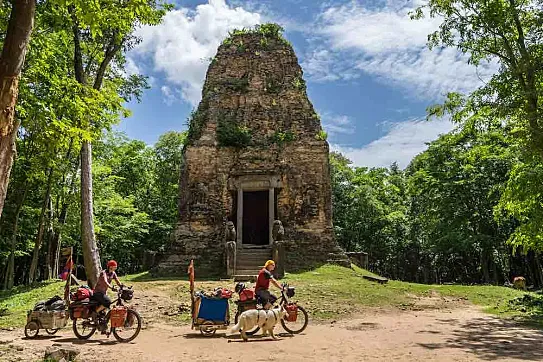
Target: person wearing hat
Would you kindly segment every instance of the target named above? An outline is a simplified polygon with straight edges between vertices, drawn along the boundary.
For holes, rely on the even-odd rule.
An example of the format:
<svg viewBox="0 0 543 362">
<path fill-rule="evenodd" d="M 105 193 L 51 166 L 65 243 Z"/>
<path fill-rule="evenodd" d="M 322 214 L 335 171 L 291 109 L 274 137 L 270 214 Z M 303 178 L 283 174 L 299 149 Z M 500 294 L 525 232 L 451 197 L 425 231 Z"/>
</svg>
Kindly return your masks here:
<svg viewBox="0 0 543 362">
<path fill-rule="evenodd" d="M 276 281 L 271 272 L 275 269 L 275 262 L 272 260 L 267 260 L 264 266 L 260 271 L 257 278 L 255 289 L 255 294 L 261 298 L 263 304 L 265 309 L 269 309 L 272 305 L 277 299 L 277 297 L 270 293 L 269 288 L 270 282 L 278 288 L 282 290 L 282 286 Z"/>
<path fill-rule="evenodd" d="M 107 264 L 107 269 L 102 271 L 99 276 L 99 278 L 94 288 L 93 293 L 92 299 L 99 303 L 96 309 L 97 314 L 98 313 L 105 309 L 110 307 L 111 303 L 111 299 L 107 296 L 107 292 L 108 288 L 114 289 L 111 283 L 114 279 L 118 286 L 122 286 L 120 282 L 115 271 L 117 268 L 117 262 L 114 260 L 110 260 Z"/>
</svg>

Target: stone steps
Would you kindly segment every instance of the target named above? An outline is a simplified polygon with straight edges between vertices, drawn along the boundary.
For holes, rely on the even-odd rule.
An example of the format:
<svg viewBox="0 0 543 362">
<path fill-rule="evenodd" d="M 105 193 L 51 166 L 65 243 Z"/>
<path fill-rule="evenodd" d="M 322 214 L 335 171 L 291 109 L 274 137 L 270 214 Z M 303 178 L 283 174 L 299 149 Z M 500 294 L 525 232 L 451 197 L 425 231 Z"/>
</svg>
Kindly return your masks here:
<svg viewBox="0 0 543 362">
<path fill-rule="evenodd" d="M 259 271 L 263 266 L 266 261 L 272 257 L 272 252 L 271 248 L 256 248 L 254 249 L 238 249 L 236 257 L 236 270 L 234 279 L 237 280 L 249 281 L 257 277 Z"/>
</svg>

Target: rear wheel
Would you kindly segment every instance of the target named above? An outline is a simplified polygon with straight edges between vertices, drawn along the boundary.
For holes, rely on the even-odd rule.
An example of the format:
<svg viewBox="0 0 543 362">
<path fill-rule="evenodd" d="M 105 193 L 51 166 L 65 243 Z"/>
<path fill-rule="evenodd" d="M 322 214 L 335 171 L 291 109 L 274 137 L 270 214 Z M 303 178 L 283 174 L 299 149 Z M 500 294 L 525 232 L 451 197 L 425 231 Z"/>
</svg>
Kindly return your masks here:
<svg viewBox="0 0 543 362">
<path fill-rule="evenodd" d="M 248 331 L 245 331 L 245 334 L 251 336 L 257 333 L 260 329 L 258 326 L 253 329 Z M 235 324 L 237 324 L 239 319 L 240 314 L 241 316 L 241 312 L 238 308 L 238 310 L 235 316 Z"/>
<path fill-rule="evenodd" d="M 304 308 L 298 305 L 297 307 L 298 309 L 297 318 L 295 322 L 291 322 L 281 319 L 281 324 L 284 329 L 288 332 L 292 334 L 298 334 L 305 330 L 308 324 L 308 314 Z"/>
<path fill-rule="evenodd" d="M 78 339 L 85 340 L 89 339 L 93 335 L 96 330 L 96 326 L 94 322 L 90 319 L 77 318 L 73 320 L 73 329 L 74 333 Z"/>
<path fill-rule="evenodd" d="M 135 310 L 129 309 L 127 311 L 127 316 L 124 325 L 125 326 L 112 328 L 112 332 L 115 338 L 120 342 L 125 343 L 129 342 L 133 340 L 137 337 L 141 330 L 142 326 L 142 321 L 140 316 Z M 109 313 L 107 318 L 109 321 Z"/>
</svg>

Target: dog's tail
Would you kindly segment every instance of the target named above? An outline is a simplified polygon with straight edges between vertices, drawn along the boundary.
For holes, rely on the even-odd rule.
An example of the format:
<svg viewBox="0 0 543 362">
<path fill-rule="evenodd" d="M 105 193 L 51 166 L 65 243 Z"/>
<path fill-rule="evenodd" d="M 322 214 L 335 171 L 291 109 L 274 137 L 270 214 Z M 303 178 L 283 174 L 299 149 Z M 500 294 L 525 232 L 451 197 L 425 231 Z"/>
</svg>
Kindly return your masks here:
<svg viewBox="0 0 543 362">
<path fill-rule="evenodd" d="M 240 332 L 242 323 L 242 320 L 243 316 L 240 316 L 240 317 L 237 324 L 231 328 L 230 333 L 235 333 Z"/>
</svg>

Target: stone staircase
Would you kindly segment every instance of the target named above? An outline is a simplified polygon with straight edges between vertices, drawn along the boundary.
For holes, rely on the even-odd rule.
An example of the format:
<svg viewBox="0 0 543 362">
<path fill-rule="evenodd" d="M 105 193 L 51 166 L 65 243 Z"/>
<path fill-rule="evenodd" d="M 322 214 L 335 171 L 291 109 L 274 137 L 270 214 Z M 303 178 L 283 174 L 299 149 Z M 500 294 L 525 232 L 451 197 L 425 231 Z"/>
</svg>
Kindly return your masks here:
<svg viewBox="0 0 543 362">
<path fill-rule="evenodd" d="M 267 260 L 272 258 L 272 249 L 268 247 L 266 248 L 241 248 L 237 250 L 236 257 L 236 262 L 235 281 L 255 281 L 259 271 Z"/>
</svg>

